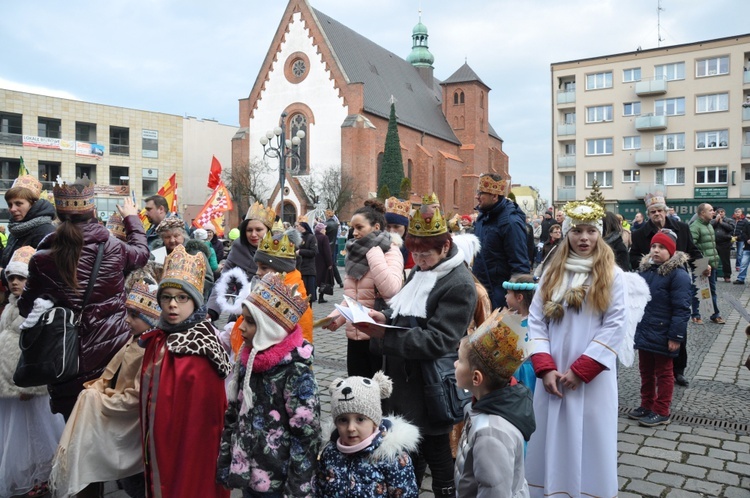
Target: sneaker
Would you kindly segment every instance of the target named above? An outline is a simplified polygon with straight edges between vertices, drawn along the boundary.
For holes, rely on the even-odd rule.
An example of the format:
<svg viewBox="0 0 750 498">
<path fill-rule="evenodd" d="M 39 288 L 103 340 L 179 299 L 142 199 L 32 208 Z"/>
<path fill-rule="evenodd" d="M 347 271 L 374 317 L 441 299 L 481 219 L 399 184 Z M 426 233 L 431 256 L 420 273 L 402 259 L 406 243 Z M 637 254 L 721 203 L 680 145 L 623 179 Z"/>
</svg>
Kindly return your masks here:
<svg viewBox="0 0 750 498">
<path fill-rule="evenodd" d="M 631 411 L 627 414 L 628 418 L 635 420 L 639 420 L 652 414 L 651 411 L 643 407 L 639 407 Z"/>
<path fill-rule="evenodd" d="M 741 280 L 738 279 L 733 282 L 733 284 L 738 285 L 744 285 L 745 282 Z"/>
<path fill-rule="evenodd" d="M 667 425 L 671 422 L 671 418 L 669 415 L 665 416 L 654 413 L 653 413 L 639 420 L 639 424 L 643 426 L 649 427 L 653 427 L 659 425 Z"/>
</svg>

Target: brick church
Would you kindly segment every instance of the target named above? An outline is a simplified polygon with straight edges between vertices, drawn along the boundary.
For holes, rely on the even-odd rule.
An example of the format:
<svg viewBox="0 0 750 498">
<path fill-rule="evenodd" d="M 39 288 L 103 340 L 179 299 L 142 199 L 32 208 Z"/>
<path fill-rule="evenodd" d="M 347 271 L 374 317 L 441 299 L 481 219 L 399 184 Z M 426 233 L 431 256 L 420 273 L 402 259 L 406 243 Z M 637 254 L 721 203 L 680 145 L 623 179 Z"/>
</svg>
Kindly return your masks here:
<svg viewBox="0 0 750 498">
<path fill-rule="evenodd" d="M 489 88 L 468 65 L 464 64 L 443 82 L 433 76 L 434 58 L 428 48 L 428 30 L 421 21 L 413 28 L 411 53 L 403 59 L 312 7 L 307 0 L 290 0 L 248 97 L 239 101 L 240 129 L 232 143 L 233 167 L 263 159 L 261 137 L 278 125 L 282 114 L 288 138 L 301 129 L 307 133 L 299 148 L 300 160 L 294 163 L 294 174 L 288 174 L 284 196 L 284 218 L 291 219 L 314 208 L 298 181 L 301 175 L 321 175 L 329 168 L 338 168 L 343 178 L 353 178 L 354 194 L 352 200 L 340 215 L 346 218 L 367 198 L 376 196 L 380 164 L 382 160 L 391 101 L 395 102 L 405 177 L 411 178 L 413 194 L 437 192 L 446 212 L 472 213 L 478 175 L 486 171 L 498 172 L 508 179 L 508 157 L 502 150 L 503 141 L 488 121 Z M 281 214 L 277 169 L 268 182 L 276 184 L 269 202 Z M 269 166 L 278 167 L 278 160 L 269 159 Z"/>
</svg>

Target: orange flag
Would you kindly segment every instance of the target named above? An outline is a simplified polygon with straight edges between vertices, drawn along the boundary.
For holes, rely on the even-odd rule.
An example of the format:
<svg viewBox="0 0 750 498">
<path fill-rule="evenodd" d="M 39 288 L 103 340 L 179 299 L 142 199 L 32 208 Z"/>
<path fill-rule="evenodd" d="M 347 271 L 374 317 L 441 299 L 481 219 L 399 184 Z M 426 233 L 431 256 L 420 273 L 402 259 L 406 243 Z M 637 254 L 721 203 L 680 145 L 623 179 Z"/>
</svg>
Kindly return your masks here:
<svg viewBox="0 0 750 498">
<path fill-rule="evenodd" d="M 199 228 L 216 218 L 220 217 L 224 212 L 233 209 L 233 204 L 230 195 L 223 182 L 219 181 L 218 185 L 192 223 L 195 227 Z M 223 236 L 223 225 L 218 223 L 215 226 L 218 236 Z"/>
<path fill-rule="evenodd" d="M 177 185 L 176 182 L 176 173 L 173 173 L 169 179 L 159 190 L 157 194 L 165 198 L 167 203 L 170 207 L 170 212 L 176 213 L 178 210 L 176 190 Z"/>
</svg>

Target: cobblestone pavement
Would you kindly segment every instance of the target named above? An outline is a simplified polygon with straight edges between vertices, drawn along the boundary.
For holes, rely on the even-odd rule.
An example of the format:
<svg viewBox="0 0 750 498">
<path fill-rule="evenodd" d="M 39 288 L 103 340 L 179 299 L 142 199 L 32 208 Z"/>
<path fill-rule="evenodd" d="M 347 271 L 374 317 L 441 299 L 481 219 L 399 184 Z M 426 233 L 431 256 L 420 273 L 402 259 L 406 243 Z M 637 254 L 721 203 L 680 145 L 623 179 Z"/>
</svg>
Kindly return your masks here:
<svg viewBox="0 0 750 498">
<path fill-rule="evenodd" d="M 732 295 L 746 306 L 750 300 L 750 291 L 745 291 L 746 287 L 720 281 L 717 285 L 720 310 L 727 323 L 723 325 L 711 324 L 705 316 L 705 325 L 690 324 L 688 331 L 688 365 L 686 376 L 690 382 L 689 388 L 675 387 L 673 406 L 674 421 L 669 425 L 656 428 L 645 428 L 626 418 L 624 413 L 638 406 L 640 381 L 637 365 L 619 370 L 619 398 L 620 402 L 618 471 L 621 498 L 650 497 L 682 498 L 705 497 L 750 498 L 750 371 L 742 365 L 750 353 L 750 344 L 743 333 L 747 324 L 721 296 L 725 293 Z M 330 402 L 329 385 L 334 378 L 346 375 L 346 339 L 342 328 L 335 332 L 315 330 L 315 374 L 320 387 L 323 420 L 330 416 Z M 323 318 L 334 309 L 332 304 L 341 302 L 342 289 L 335 285 L 335 296 L 327 296 L 329 303 L 312 305 L 315 319 Z M 113 482 L 107 484 L 107 498 L 127 498 L 126 493 L 117 490 Z M 429 474 L 423 483 L 422 497 L 431 497 Z M 241 492 L 234 490 L 231 497 L 241 497 Z"/>
</svg>

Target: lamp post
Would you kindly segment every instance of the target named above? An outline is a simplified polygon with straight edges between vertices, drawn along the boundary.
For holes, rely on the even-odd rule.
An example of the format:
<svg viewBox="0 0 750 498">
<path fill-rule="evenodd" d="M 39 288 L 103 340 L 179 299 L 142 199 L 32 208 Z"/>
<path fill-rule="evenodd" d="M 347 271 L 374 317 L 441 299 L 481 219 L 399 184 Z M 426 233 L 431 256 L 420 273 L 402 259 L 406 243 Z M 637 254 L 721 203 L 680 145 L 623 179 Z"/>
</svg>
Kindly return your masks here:
<svg viewBox="0 0 750 498">
<path fill-rule="evenodd" d="M 284 198 L 285 180 L 287 168 L 287 158 L 291 160 L 290 169 L 293 175 L 298 172 L 299 156 L 299 146 L 305 135 L 304 130 L 298 130 L 295 135 L 290 139 L 286 138 L 285 121 L 287 113 L 283 112 L 280 117 L 279 125 L 272 130 L 267 131 L 265 135 L 260 138 L 260 142 L 263 147 L 264 156 L 272 158 L 278 157 L 279 161 L 279 179 L 281 200 L 280 205 L 280 219 L 284 222 Z M 298 165 L 295 168 L 295 159 Z"/>
</svg>

